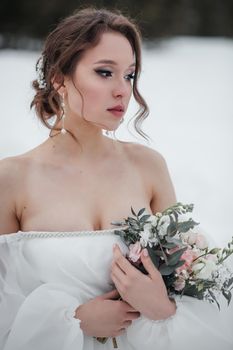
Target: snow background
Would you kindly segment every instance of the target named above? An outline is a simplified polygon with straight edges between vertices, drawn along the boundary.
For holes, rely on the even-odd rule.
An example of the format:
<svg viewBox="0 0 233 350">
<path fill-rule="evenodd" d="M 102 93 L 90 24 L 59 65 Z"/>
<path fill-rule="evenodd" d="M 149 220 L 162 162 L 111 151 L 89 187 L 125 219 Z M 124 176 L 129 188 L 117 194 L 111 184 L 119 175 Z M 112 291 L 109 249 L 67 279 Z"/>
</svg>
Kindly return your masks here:
<svg viewBox="0 0 233 350">
<path fill-rule="evenodd" d="M 151 49 L 143 47 L 143 69 L 138 87 L 150 107 L 150 115 L 144 123 L 143 129 L 154 141 L 148 144 L 140 136 L 133 137 L 127 129 L 127 122 L 136 110 L 136 104 L 132 101 L 125 117 L 125 121 L 116 132 L 116 136 L 120 139 L 143 143 L 161 152 L 166 159 L 179 201 L 195 204 L 194 217 L 215 240 L 219 244 L 223 246 L 230 240 L 233 234 L 232 222 L 233 216 L 233 100 L 233 40 L 220 38 L 196 38 L 180 37 L 160 42 Z M 1 78 L 0 95 L 1 107 L 0 122 L 0 159 L 22 153 L 34 147 L 47 138 L 48 132 L 39 122 L 29 107 L 33 94 L 30 84 L 35 76 L 34 68 L 39 52 L 5 50 L 0 52 L 0 74 Z"/>
</svg>

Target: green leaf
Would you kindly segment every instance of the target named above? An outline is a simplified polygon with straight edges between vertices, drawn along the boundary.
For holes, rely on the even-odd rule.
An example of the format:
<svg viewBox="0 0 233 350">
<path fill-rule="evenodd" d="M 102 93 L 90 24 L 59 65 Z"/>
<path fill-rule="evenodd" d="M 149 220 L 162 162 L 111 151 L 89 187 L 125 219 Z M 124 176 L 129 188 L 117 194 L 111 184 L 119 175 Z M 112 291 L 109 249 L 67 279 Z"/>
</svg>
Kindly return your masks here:
<svg viewBox="0 0 233 350">
<path fill-rule="evenodd" d="M 200 291 L 202 291 L 204 288 L 204 284 L 203 283 L 199 283 L 197 286 L 197 290 Z"/>
<path fill-rule="evenodd" d="M 175 222 L 173 221 L 168 225 L 167 230 L 167 235 L 171 237 L 175 236 L 177 232 L 177 226 Z"/>
<path fill-rule="evenodd" d="M 169 266 L 165 264 L 162 264 L 159 268 L 159 273 L 160 271 L 161 275 L 163 275 L 167 276 L 173 273 L 175 270 L 174 266 Z"/>
<path fill-rule="evenodd" d="M 160 258 L 159 258 L 151 247 L 147 246 L 148 253 L 155 267 L 158 268 L 159 266 Z"/>
<path fill-rule="evenodd" d="M 172 214 L 173 214 L 177 223 L 178 220 L 178 213 L 174 211 Z"/>
<path fill-rule="evenodd" d="M 132 207 L 131 205 L 131 211 L 134 216 L 137 216 L 135 212 Z"/>
<path fill-rule="evenodd" d="M 230 279 L 226 280 L 225 281 L 223 285 L 224 288 L 229 288 L 233 283 L 233 275 Z"/>
<path fill-rule="evenodd" d="M 157 256 L 162 257 L 163 257 L 163 252 L 160 250 L 153 250 L 153 251 Z"/>
<path fill-rule="evenodd" d="M 148 218 L 150 218 L 150 215 L 144 215 L 140 218 L 139 222 L 140 220 L 140 223 L 145 223 Z"/>
<path fill-rule="evenodd" d="M 124 231 L 114 230 L 114 234 L 122 236 L 123 232 Z"/>
<path fill-rule="evenodd" d="M 221 248 L 215 248 L 211 249 L 208 253 L 209 254 L 217 254 L 220 250 L 221 252 Z"/>
<path fill-rule="evenodd" d="M 128 223 L 132 229 L 136 230 L 140 229 L 140 227 L 139 223 L 136 219 L 132 218 L 129 218 L 128 221 Z"/>
<path fill-rule="evenodd" d="M 182 243 L 181 239 L 179 239 L 172 237 L 167 237 L 169 236 L 165 237 L 166 241 L 170 243 L 173 243 L 177 246 L 183 246 L 183 241 Z"/>
<path fill-rule="evenodd" d="M 185 232 L 189 231 L 189 230 L 194 228 L 195 226 L 199 224 L 200 223 L 197 223 L 192 219 L 191 218 L 187 221 L 177 223 L 177 228 L 179 232 Z"/>
<path fill-rule="evenodd" d="M 110 223 L 112 224 L 110 225 L 121 226 L 126 226 L 126 223 L 121 221 L 114 221 Z"/>
<path fill-rule="evenodd" d="M 179 260 L 177 264 L 175 265 L 174 266 L 175 270 L 176 269 L 179 267 L 183 266 L 185 262 L 185 260 Z"/>
<path fill-rule="evenodd" d="M 176 247 L 176 244 L 172 243 L 173 242 L 169 243 L 170 242 L 166 243 L 163 243 L 161 244 L 163 248 L 171 249 L 172 248 Z"/>
<path fill-rule="evenodd" d="M 209 289 L 208 291 L 210 295 L 217 305 L 220 312 L 220 306 L 213 292 Z"/>
<path fill-rule="evenodd" d="M 172 254 L 168 257 L 168 265 L 171 266 L 177 264 L 185 250 L 187 249 L 187 247 L 183 247 L 185 248 L 180 249 Z"/>
<path fill-rule="evenodd" d="M 145 208 L 141 208 L 143 209 L 140 209 L 137 216 L 140 217 L 143 213 L 145 210 Z"/>
<path fill-rule="evenodd" d="M 222 288 L 222 293 L 226 300 L 227 300 L 228 304 L 228 306 L 229 306 L 231 299 L 232 296 L 230 291 L 223 289 Z"/>
</svg>

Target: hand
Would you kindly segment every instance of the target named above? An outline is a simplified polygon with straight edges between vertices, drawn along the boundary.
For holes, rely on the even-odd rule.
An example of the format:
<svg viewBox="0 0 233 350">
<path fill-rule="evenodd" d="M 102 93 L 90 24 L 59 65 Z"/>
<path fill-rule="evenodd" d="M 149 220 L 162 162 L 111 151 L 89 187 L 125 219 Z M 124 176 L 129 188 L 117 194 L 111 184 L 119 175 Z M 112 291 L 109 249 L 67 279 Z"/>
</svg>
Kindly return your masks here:
<svg viewBox="0 0 233 350">
<path fill-rule="evenodd" d="M 138 312 L 125 301 L 116 300 L 112 300 L 120 297 L 119 292 L 115 289 L 110 292 L 97 297 L 83 304 L 76 309 L 76 313 L 75 317 L 81 320 L 80 327 L 86 335 L 90 336 L 99 337 L 115 337 L 120 335 L 124 333 L 126 328 L 130 325 L 134 319 L 140 317 L 140 313 Z"/>
<path fill-rule="evenodd" d="M 154 265 L 149 256 L 141 255 L 141 260 L 148 274 L 147 276 L 141 272 L 132 265 L 123 255 L 118 245 L 117 244 L 115 249 L 113 249 L 114 256 L 111 267 L 111 278 L 115 285 L 123 300 L 127 301 L 131 305 L 142 314 L 150 319 L 155 320 L 166 319 L 175 313 L 176 309 L 175 302 L 169 299 L 166 288 L 161 275 Z"/>
</svg>

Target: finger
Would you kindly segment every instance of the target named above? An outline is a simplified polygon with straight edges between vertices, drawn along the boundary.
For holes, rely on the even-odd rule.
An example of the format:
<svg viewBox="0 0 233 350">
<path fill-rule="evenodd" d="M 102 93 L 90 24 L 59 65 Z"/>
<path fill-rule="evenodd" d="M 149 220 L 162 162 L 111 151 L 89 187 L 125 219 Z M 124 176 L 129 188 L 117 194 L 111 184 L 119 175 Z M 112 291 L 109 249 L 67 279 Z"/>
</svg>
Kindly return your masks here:
<svg viewBox="0 0 233 350">
<path fill-rule="evenodd" d="M 135 273 L 135 269 L 136 270 L 128 260 L 123 256 L 121 251 L 118 245 L 116 244 L 114 249 L 113 250 L 114 259 L 117 264 L 125 274 L 131 274 Z"/>
<path fill-rule="evenodd" d="M 114 299 L 120 297 L 120 295 L 117 289 L 115 289 L 111 291 L 103 294 L 99 297 L 102 299 Z"/>
<path fill-rule="evenodd" d="M 119 266 L 118 264 L 114 263 L 113 263 L 111 271 L 119 280 L 120 281 L 122 282 L 120 283 L 126 282 L 127 277 L 126 275 Z"/>
<path fill-rule="evenodd" d="M 138 313 L 138 310 L 137 310 L 127 302 L 123 300 L 123 301 L 126 305 L 127 306 L 126 311 L 128 313 Z"/>
<path fill-rule="evenodd" d="M 112 272 L 111 271 L 111 276 L 112 280 L 114 283 L 117 289 L 120 294 L 121 298 L 123 295 L 122 285 L 121 283 L 117 276 L 114 276 L 116 275 Z"/>
<path fill-rule="evenodd" d="M 153 263 L 148 253 L 148 250 L 145 248 L 142 253 L 141 256 L 141 260 L 143 264 L 143 265 L 151 278 L 152 279 L 158 278 L 157 277 L 159 273 L 158 270 Z M 145 252 L 147 252 L 147 255 L 145 255 Z"/>
<path fill-rule="evenodd" d="M 111 265 L 111 271 L 113 271 L 115 267 L 118 267 L 122 272 L 122 273 L 126 274 L 125 273 L 120 267 L 114 259 L 113 258 Z"/>
</svg>

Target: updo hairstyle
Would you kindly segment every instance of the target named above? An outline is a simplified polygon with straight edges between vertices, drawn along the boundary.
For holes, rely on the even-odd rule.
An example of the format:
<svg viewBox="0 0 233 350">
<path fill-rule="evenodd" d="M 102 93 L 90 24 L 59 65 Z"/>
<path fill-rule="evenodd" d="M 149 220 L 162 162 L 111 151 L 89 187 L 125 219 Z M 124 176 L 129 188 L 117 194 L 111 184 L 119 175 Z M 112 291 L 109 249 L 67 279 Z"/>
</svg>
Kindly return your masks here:
<svg viewBox="0 0 233 350">
<path fill-rule="evenodd" d="M 141 129 L 141 125 L 143 121 L 149 114 L 148 106 L 138 90 L 137 84 L 141 69 L 141 36 L 138 28 L 134 21 L 126 17 L 118 11 L 111 11 L 104 9 L 86 8 L 79 11 L 61 21 L 53 31 L 48 36 L 45 42 L 41 57 L 42 61 L 41 73 L 45 83 L 45 87 L 41 87 L 38 80 L 34 80 L 32 85 L 36 92 L 31 104 L 31 108 L 34 107 L 37 115 L 43 124 L 50 129 L 54 130 L 61 119 L 62 113 L 61 98 L 57 90 L 64 84 L 64 76 L 73 76 L 77 64 L 86 50 L 97 45 L 99 42 L 102 34 L 111 31 L 120 33 L 127 38 L 132 48 L 135 55 L 135 77 L 133 81 L 133 94 L 135 99 L 139 105 L 139 109 L 135 115 L 134 126 L 137 132 L 147 140 L 147 136 Z M 52 126 L 49 120 L 53 116 L 57 116 L 56 121 Z M 60 84 L 56 90 L 52 83 L 55 79 Z"/>
</svg>

